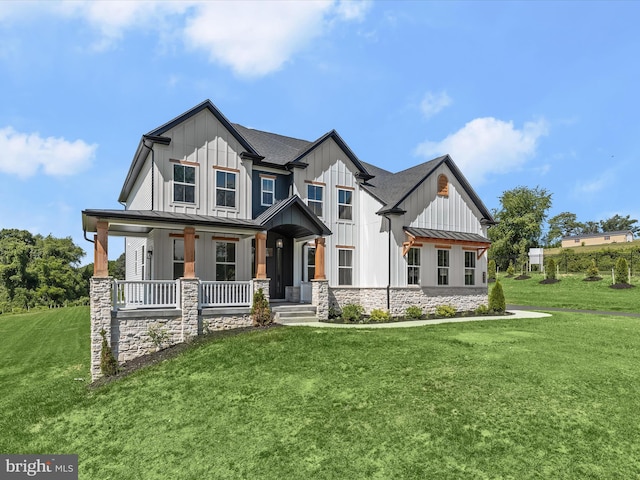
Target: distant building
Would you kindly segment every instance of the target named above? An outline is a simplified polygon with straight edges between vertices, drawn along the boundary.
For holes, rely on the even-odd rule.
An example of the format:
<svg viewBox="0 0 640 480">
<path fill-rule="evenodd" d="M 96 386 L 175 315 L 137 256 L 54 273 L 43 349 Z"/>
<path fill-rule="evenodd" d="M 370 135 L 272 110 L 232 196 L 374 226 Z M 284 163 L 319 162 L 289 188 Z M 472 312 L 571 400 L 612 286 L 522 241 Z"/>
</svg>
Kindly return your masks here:
<svg viewBox="0 0 640 480">
<path fill-rule="evenodd" d="M 584 245 L 597 245 L 624 242 L 632 242 L 634 238 L 633 231 L 615 231 L 613 232 L 606 232 L 563 237 L 561 243 L 562 248 L 581 246 Z"/>
</svg>

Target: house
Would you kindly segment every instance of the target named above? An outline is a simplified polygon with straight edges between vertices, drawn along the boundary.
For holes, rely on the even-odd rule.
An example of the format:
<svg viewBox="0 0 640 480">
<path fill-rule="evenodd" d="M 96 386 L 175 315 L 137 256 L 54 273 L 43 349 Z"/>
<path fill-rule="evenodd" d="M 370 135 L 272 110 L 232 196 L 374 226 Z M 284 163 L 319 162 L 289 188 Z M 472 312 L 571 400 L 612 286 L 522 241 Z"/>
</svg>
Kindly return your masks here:
<svg viewBox="0 0 640 480">
<path fill-rule="evenodd" d="M 334 129 L 312 142 L 252 129 L 231 122 L 208 100 L 142 136 L 119 196 L 124 210 L 83 210 L 82 217 L 84 233 L 94 233 L 95 259 L 92 286 L 92 320 L 93 342 L 98 349 L 100 329 L 104 328 L 120 361 L 131 359 L 149 349 L 145 324 L 161 325 L 174 341 L 182 341 L 206 329 L 247 325 L 252 292 L 261 287 L 271 302 L 306 303 L 318 318 L 327 318 L 329 310 L 352 303 L 402 314 L 408 305 L 419 305 L 427 313 L 442 304 L 454 305 L 459 310 L 471 310 L 487 302 L 486 257 L 488 227 L 496 222 L 448 154 L 395 174 L 360 160 Z M 107 272 L 108 237 L 126 237 L 126 281 L 112 281 Z"/>
<path fill-rule="evenodd" d="M 626 231 L 618 231 L 587 234 L 563 237 L 561 240 L 561 244 L 562 248 L 591 245 L 598 245 L 622 242 L 632 242 L 634 237 L 633 232 L 628 230 Z"/>
</svg>

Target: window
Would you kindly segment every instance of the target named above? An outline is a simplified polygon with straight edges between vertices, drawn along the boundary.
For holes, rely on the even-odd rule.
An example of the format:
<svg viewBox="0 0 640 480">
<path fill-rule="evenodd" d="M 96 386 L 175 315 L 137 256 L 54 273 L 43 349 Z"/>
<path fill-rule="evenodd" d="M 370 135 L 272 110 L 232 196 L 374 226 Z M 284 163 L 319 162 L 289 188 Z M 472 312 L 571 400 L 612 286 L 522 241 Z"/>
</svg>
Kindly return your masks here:
<svg viewBox="0 0 640 480">
<path fill-rule="evenodd" d="M 184 239 L 174 239 L 173 246 L 173 278 L 176 279 L 180 278 L 184 276 Z"/>
<path fill-rule="evenodd" d="M 408 285 L 420 285 L 420 248 L 410 248 L 407 255 L 408 271 Z"/>
<path fill-rule="evenodd" d="M 574 243 L 580 243 L 580 239 L 574 239 Z"/>
<path fill-rule="evenodd" d="M 437 250 L 437 259 L 438 267 L 437 271 L 438 275 L 437 282 L 438 285 L 449 285 L 449 250 Z"/>
<path fill-rule="evenodd" d="M 438 177 L 437 183 L 438 195 L 441 196 L 447 197 L 448 195 L 448 179 L 446 175 L 442 174 Z"/>
<path fill-rule="evenodd" d="M 349 249 L 338 249 L 338 285 L 352 285 L 353 256 L 353 250 Z"/>
<path fill-rule="evenodd" d="M 313 247 L 307 247 L 306 258 L 306 281 L 312 281 L 315 277 L 315 257 L 316 249 Z"/>
<path fill-rule="evenodd" d="M 475 277 L 476 257 L 476 253 L 473 251 L 464 251 L 465 261 L 465 285 L 475 285 Z"/>
<path fill-rule="evenodd" d="M 269 206 L 274 203 L 275 183 L 275 179 L 266 177 L 261 177 L 261 206 Z"/>
<path fill-rule="evenodd" d="M 610 236 L 604 236 L 604 240 L 608 241 L 609 239 L 610 241 Z"/>
<path fill-rule="evenodd" d="M 174 164 L 173 167 L 174 180 L 173 185 L 173 198 L 174 202 L 191 203 L 195 203 L 195 167 L 179 164 Z"/>
<path fill-rule="evenodd" d="M 233 242 L 216 242 L 216 281 L 236 281 L 236 244 Z"/>
<path fill-rule="evenodd" d="M 352 199 L 353 191 L 344 189 L 338 189 L 338 215 L 339 219 L 352 220 Z"/>
<path fill-rule="evenodd" d="M 216 206 L 235 208 L 236 204 L 236 173 L 217 170 L 216 173 Z"/>
<path fill-rule="evenodd" d="M 315 215 L 319 217 L 323 217 L 323 187 L 316 185 L 308 185 L 308 190 L 307 194 L 308 200 L 308 205 Z"/>
</svg>

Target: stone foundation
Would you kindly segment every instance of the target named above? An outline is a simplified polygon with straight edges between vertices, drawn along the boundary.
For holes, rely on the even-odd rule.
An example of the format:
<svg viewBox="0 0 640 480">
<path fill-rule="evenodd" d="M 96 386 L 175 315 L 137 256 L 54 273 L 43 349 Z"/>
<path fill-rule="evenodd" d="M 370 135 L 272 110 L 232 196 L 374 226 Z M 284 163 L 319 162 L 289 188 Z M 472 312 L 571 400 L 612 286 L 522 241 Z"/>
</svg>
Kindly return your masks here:
<svg viewBox="0 0 640 480">
<path fill-rule="evenodd" d="M 447 287 L 443 288 L 431 287 L 389 287 L 389 305 L 387 305 L 387 288 L 330 287 L 329 292 L 329 307 L 340 311 L 345 304 L 358 304 L 363 306 L 367 314 L 376 309 L 388 310 L 394 316 L 400 316 L 404 314 L 407 307 L 413 305 L 420 307 L 426 315 L 433 313 L 438 305 L 452 305 L 459 311 L 472 311 L 482 304 L 488 305 L 488 295 L 486 287 Z"/>
</svg>

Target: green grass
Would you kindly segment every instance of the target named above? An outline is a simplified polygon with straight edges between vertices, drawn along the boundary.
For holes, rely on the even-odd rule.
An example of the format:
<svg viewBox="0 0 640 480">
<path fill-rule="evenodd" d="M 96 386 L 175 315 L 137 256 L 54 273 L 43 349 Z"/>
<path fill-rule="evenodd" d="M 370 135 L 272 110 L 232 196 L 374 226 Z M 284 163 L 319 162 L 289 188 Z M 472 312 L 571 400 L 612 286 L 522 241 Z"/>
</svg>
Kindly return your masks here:
<svg viewBox="0 0 640 480">
<path fill-rule="evenodd" d="M 590 310 L 640 313 L 640 280 L 636 277 L 631 279 L 636 288 L 618 290 L 610 288 L 611 278 L 606 276 L 600 282 L 584 282 L 585 275 L 566 275 L 562 274 L 557 277 L 561 282 L 553 284 L 542 284 L 538 283 L 544 278 L 541 274 L 531 274 L 531 278 L 527 280 L 517 280 L 500 275 L 499 278 L 503 288 L 507 304 L 554 307 Z"/>
<path fill-rule="evenodd" d="M 361 330 L 296 327 L 276 328 L 217 339 L 96 391 L 86 391 L 72 377 L 85 376 L 88 368 L 88 316 L 82 308 L 0 319 L 0 372 L 2 383 L 0 452 L 13 453 L 78 453 L 81 479 L 308 478 L 456 478 L 637 478 L 640 473 L 640 433 L 634 420 L 640 407 L 640 379 L 636 373 L 640 358 L 640 323 L 639 319 L 560 313 L 545 319 L 487 321 L 401 329 Z M 55 333 L 62 324 L 66 332 Z"/>
</svg>

